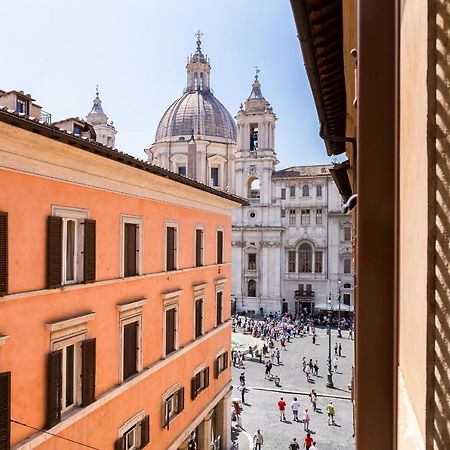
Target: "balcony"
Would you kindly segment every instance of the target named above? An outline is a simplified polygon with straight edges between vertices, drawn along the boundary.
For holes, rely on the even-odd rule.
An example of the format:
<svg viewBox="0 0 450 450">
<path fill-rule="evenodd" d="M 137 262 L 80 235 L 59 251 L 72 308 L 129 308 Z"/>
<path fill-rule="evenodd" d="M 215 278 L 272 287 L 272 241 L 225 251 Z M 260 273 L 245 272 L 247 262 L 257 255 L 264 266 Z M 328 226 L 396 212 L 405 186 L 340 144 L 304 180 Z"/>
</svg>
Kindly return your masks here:
<svg viewBox="0 0 450 450">
<path fill-rule="evenodd" d="M 296 300 L 300 300 L 305 299 L 305 300 L 312 299 L 315 297 L 315 291 L 309 290 L 295 290 L 295 298 Z"/>
</svg>

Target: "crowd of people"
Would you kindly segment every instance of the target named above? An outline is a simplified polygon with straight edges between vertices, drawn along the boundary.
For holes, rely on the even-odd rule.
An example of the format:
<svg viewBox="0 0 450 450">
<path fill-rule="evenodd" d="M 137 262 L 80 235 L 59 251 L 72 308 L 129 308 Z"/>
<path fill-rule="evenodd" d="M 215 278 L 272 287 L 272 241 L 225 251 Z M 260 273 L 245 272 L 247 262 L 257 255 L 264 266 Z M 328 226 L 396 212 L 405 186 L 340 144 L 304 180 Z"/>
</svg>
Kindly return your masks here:
<svg viewBox="0 0 450 450">
<path fill-rule="evenodd" d="M 233 331 L 247 334 L 262 340 L 262 344 L 240 351 L 232 350 L 232 366 L 245 370 L 245 363 L 249 360 L 261 363 L 264 368 L 264 379 L 274 382 L 275 387 L 281 387 L 281 381 L 278 374 L 272 374 L 273 367 L 282 365 L 281 359 L 283 352 L 287 350 L 287 345 L 295 338 L 312 338 L 312 344 L 316 346 L 316 327 L 326 326 L 329 333 L 330 327 L 335 327 L 339 338 L 344 338 L 343 332 L 347 333 L 347 339 L 353 339 L 353 322 L 349 319 L 334 320 L 325 316 L 313 318 L 305 313 L 297 315 L 287 314 L 281 317 L 277 314 L 259 318 L 240 316 L 232 316 Z M 301 423 L 306 434 L 304 441 L 300 443 L 294 438 L 288 448 L 292 450 L 303 448 L 311 450 L 317 450 L 314 433 L 311 429 L 311 412 L 320 412 L 318 405 L 318 396 L 314 388 L 310 390 L 309 397 L 310 407 L 302 408 L 296 396 L 290 402 L 293 421 Z M 245 403 L 245 394 L 249 391 L 246 387 L 245 372 L 241 372 L 238 389 L 241 396 L 241 405 L 237 400 L 233 401 L 233 417 L 238 427 L 242 428 L 241 412 Z M 307 382 L 314 383 L 314 377 L 319 377 L 319 363 L 317 359 L 302 357 L 300 365 Z M 253 437 L 253 450 L 261 450 L 264 443 L 264 439 L 261 429 L 257 429 Z M 336 342 L 334 348 L 334 356 L 332 367 L 336 374 L 338 369 L 338 358 L 343 356 L 342 344 Z M 331 401 L 325 406 L 329 425 L 335 425 L 335 407 Z M 278 402 L 279 420 L 285 423 L 287 404 L 282 396 Z"/>
</svg>

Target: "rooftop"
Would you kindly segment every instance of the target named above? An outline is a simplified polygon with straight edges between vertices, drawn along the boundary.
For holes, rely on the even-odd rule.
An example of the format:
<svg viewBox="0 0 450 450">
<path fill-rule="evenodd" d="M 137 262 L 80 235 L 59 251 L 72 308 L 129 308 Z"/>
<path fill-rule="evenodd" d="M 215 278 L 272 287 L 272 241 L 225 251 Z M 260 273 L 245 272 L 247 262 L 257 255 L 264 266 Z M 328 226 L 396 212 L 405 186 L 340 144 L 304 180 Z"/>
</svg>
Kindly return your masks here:
<svg viewBox="0 0 450 450">
<path fill-rule="evenodd" d="M 299 166 L 294 166 L 276 171 L 272 174 L 272 178 L 284 178 L 305 177 L 326 176 L 330 176 L 330 170 L 334 166 L 330 164 L 328 165 Z"/>
</svg>

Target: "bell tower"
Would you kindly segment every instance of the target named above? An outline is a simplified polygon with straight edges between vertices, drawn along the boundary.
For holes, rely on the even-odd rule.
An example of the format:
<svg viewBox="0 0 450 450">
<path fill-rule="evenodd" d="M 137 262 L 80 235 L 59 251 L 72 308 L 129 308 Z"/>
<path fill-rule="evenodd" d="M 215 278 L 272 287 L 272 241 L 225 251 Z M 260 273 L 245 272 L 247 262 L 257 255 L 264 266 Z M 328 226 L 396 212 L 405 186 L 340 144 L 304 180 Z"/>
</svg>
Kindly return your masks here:
<svg viewBox="0 0 450 450">
<path fill-rule="evenodd" d="M 263 96 L 259 79 L 260 70 L 256 66 L 256 72 L 250 95 L 241 106 L 236 118 L 238 130 L 235 165 L 236 173 L 236 194 L 250 199 L 251 203 L 270 204 L 272 200 L 271 183 L 271 175 L 277 163 L 276 154 L 274 150 L 275 141 L 274 136 L 276 117 L 270 104 Z"/>
</svg>

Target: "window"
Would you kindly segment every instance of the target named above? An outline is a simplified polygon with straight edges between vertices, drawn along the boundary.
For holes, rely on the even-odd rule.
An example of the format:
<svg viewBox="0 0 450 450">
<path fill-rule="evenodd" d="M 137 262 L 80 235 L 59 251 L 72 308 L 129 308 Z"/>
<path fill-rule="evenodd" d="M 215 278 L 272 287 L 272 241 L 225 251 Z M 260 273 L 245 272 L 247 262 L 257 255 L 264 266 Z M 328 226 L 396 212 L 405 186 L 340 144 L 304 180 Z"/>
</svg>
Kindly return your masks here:
<svg viewBox="0 0 450 450">
<path fill-rule="evenodd" d="M 191 380 L 191 400 L 195 400 L 200 393 L 209 386 L 209 369 L 206 365 L 202 365 L 201 368 L 197 369 L 194 373 L 194 375 Z"/>
<path fill-rule="evenodd" d="M 343 288 L 351 288 L 351 284 L 349 283 L 344 283 Z"/>
<path fill-rule="evenodd" d="M 20 113 L 25 113 L 23 114 L 29 115 L 29 104 L 28 100 L 20 99 L 22 98 L 17 97 L 16 102 L 16 111 Z"/>
<path fill-rule="evenodd" d="M 120 356 L 119 383 L 124 381 L 142 370 L 142 356 L 143 352 L 142 339 L 142 326 L 143 306 L 146 302 L 146 299 L 137 300 L 137 301 L 116 305 L 119 312 L 120 340 Z"/>
<path fill-rule="evenodd" d="M 164 306 L 163 327 L 163 357 L 164 357 L 177 350 L 179 345 L 178 340 L 179 307 L 179 296 L 183 290 L 175 290 L 175 291 L 163 293 L 162 296 Z"/>
<path fill-rule="evenodd" d="M 322 186 L 320 185 L 319 184 L 316 188 L 316 196 L 318 197 L 322 197 Z"/>
<path fill-rule="evenodd" d="M 177 225 L 167 225 L 166 228 L 166 271 L 177 270 Z"/>
<path fill-rule="evenodd" d="M 228 354 L 226 351 L 222 350 L 219 356 L 216 357 L 215 362 L 215 378 L 218 378 L 221 373 L 225 371 L 228 367 Z"/>
<path fill-rule="evenodd" d="M 349 258 L 344 258 L 343 262 L 344 264 L 344 273 L 349 274 L 347 273 L 351 273 L 351 259 Z"/>
<path fill-rule="evenodd" d="M 259 132 L 257 124 L 251 124 L 250 127 L 250 151 L 254 151 L 253 152 L 257 151 L 259 144 L 258 132 Z"/>
<path fill-rule="evenodd" d="M 172 420 L 179 414 L 183 411 L 184 407 L 184 386 L 176 385 L 163 396 L 163 427 L 167 427 Z"/>
<path fill-rule="evenodd" d="M 282 200 L 286 199 L 286 188 L 281 188 L 281 199 L 284 199 Z"/>
<path fill-rule="evenodd" d="M 165 343 L 166 355 L 170 354 L 176 350 L 176 321 L 177 311 L 175 307 L 165 310 L 165 325 L 166 323 L 165 332 Z"/>
<path fill-rule="evenodd" d="M 11 433 L 11 420 L 10 422 L 11 414 L 11 372 L 0 372 L 0 399 L 2 399 L 1 413 L 0 418 L 0 443 L 2 443 L 3 449 L 8 449 L 10 445 Z"/>
<path fill-rule="evenodd" d="M 285 218 L 286 216 L 286 211 L 285 209 L 281 209 L 281 218 Z"/>
<path fill-rule="evenodd" d="M 315 273 L 322 273 L 323 269 L 323 265 L 322 258 L 323 252 L 321 251 L 315 251 Z"/>
<path fill-rule="evenodd" d="M 295 273 L 296 271 L 296 252 L 294 251 L 288 251 L 288 272 L 291 273 Z"/>
<path fill-rule="evenodd" d="M 203 299 L 197 299 L 199 300 L 195 300 L 195 338 L 196 338 L 200 337 L 203 333 Z"/>
<path fill-rule="evenodd" d="M 249 253 L 248 256 L 248 270 L 255 271 L 256 271 L 257 267 L 256 266 L 256 253 Z"/>
<path fill-rule="evenodd" d="M 304 225 L 309 225 L 310 223 L 310 210 L 308 209 L 303 209 L 305 210 L 301 210 L 301 224 Z"/>
<path fill-rule="evenodd" d="M 216 293 L 216 326 L 220 325 L 223 321 L 223 291 L 220 291 Z"/>
<path fill-rule="evenodd" d="M 88 211 L 74 208 L 53 207 L 52 216 L 48 217 L 47 237 L 48 241 L 47 246 L 48 251 L 47 258 L 47 287 L 54 288 L 63 285 L 85 282 L 85 283 L 95 281 L 96 271 L 96 221 L 88 219 Z"/>
<path fill-rule="evenodd" d="M 199 267 L 203 266 L 203 255 L 204 237 L 204 233 L 203 229 L 197 228 L 196 227 L 195 234 L 195 267 Z"/>
<path fill-rule="evenodd" d="M 216 263 L 218 264 L 222 264 L 223 262 L 223 231 L 221 230 L 217 230 L 216 234 L 216 238 L 217 242 L 216 243 L 217 247 L 216 258 Z"/>
<path fill-rule="evenodd" d="M 187 172 L 186 166 L 178 166 L 178 174 L 184 176 L 186 176 Z"/>
<path fill-rule="evenodd" d="M 352 237 L 352 231 L 351 226 L 344 226 L 343 231 L 344 229 L 344 241 L 351 241 Z"/>
<path fill-rule="evenodd" d="M 295 186 L 290 186 L 290 197 L 295 197 Z"/>
<path fill-rule="evenodd" d="M 249 179 L 248 184 L 248 198 L 255 199 L 259 199 L 260 197 L 260 180 L 257 178 L 253 177 Z"/>
<path fill-rule="evenodd" d="M 51 345 L 51 351 L 48 355 L 47 366 L 47 428 L 51 428 L 61 420 L 61 414 L 71 409 L 77 405 L 86 406 L 95 401 L 95 375 L 96 353 L 96 339 L 87 339 L 87 323 L 95 317 L 95 312 L 57 322 L 45 324 L 50 333 Z"/>
<path fill-rule="evenodd" d="M 142 258 L 143 219 L 141 217 L 125 215 L 121 215 L 122 231 L 122 271 L 123 277 L 135 276 L 141 274 Z"/>
<path fill-rule="evenodd" d="M 344 305 L 350 305 L 351 303 L 351 295 L 347 293 L 344 293 L 343 296 L 343 301 Z"/>
<path fill-rule="evenodd" d="M 289 212 L 289 225 L 295 226 L 296 224 L 296 210 L 294 209 L 290 209 Z"/>
<path fill-rule="evenodd" d="M 81 135 L 83 131 L 83 127 L 81 125 L 74 123 L 73 126 L 73 133 L 79 135 Z"/>
<path fill-rule="evenodd" d="M 214 186 L 219 186 L 219 168 L 217 167 L 211 167 L 210 173 L 211 171 L 211 185 Z"/>
<path fill-rule="evenodd" d="M 302 195 L 303 197 L 307 197 L 311 194 L 309 194 L 310 189 L 309 191 L 309 186 L 307 185 L 303 185 L 302 190 Z"/>
<path fill-rule="evenodd" d="M 312 249 L 310 245 L 306 243 L 304 243 L 300 245 L 299 250 L 299 272 L 304 273 L 311 273 L 312 271 Z"/>
<path fill-rule="evenodd" d="M 316 212 L 316 225 L 322 225 L 323 221 L 322 216 L 322 209 L 317 209 Z"/>
<path fill-rule="evenodd" d="M 256 281 L 252 279 L 248 281 L 248 297 L 256 297 Z"/>
<path fill-rule="evenodd" d="M 0 211 L 0 296 L 8 294 L 8 213 Z"/>
</svg>

